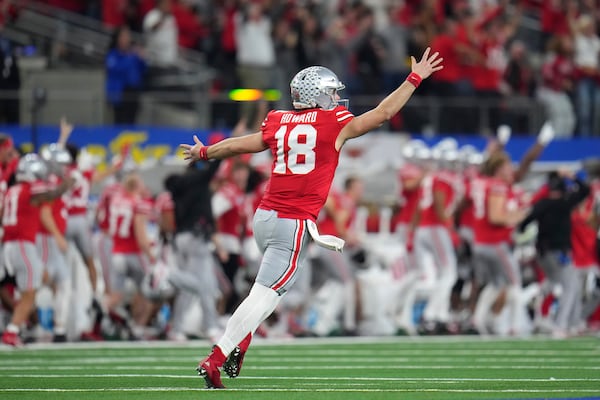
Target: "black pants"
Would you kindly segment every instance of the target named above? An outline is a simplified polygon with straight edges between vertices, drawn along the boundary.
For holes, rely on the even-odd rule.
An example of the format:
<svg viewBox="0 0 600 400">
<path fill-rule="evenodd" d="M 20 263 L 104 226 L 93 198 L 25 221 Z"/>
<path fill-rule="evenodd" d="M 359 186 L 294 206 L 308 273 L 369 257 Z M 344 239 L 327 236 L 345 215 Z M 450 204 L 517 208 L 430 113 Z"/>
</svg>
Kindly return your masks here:
<svg viewBox="0 0 600 400">
<path fill-rule="evenodd" d="M 139 96 L 140 92 L 136 89 L 126 89 L 123 94 L 123 100 L 119 103 L 113 104 L 114 122 L 116 124 L 134 124 L 136 120 L 139 109 Z"/>
</svg>

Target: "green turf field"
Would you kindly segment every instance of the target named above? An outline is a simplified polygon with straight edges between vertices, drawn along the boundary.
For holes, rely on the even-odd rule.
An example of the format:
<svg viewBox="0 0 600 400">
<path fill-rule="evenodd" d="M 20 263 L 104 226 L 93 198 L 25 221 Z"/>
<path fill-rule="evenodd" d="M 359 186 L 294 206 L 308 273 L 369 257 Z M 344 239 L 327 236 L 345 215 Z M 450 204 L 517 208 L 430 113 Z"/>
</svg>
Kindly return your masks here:
<svg viewBox="0 0 600 400">
<path fill-rule="evenodd" d="M 207 342 L 192 342 L 180 345 L 164 342 L 151 343 L 111 342 L 102 344 L 38 345 L 16 350 L 0 347 L 0 399 L 146 399 L 260 399 L 440 399 L 575 398 L 600 396 L 600 339 L 591 337 L 559 341 L 538 337 L 521 340 L 483 339 L 476 337 L 452 337 L 448 338 L 402 338 L 312 339 L 277 342 L 256 341 L 247 356 L 241 376 L 233 380 L 223 377 L 228 390 L 206 390 L 194 370 L 198 360 L 209 350 Z"/>
</svg>

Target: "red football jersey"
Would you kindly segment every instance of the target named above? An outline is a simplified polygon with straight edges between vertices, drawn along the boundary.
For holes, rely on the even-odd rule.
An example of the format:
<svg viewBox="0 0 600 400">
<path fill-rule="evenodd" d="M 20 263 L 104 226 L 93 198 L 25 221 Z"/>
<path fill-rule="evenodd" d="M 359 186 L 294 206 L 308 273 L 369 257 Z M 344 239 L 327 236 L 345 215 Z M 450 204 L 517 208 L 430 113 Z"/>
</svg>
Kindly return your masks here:
<svg viewBox="0 0 600 400">
<path fill-rule="evenodd" d="M 418 187 L 410 190 L 406 189 L 403 183 L 407 180 L 417 179 L 420 178 L 423 172 L 419 167 L 411 164 L 405 164 L 400 170 L 398 175 L 401 187 L 400 196 L 402 200 L 402 204 L 400 210 L 394 219 L 393 223 L 394 227 L 400 224 L 409 224 L 418 207 L 420 192 Z"/>
<path fill-rule="evenodd" d="M 500 195 L 506 197 L 505 207 L 509 210 L 516 210 L 518 206 L 510 186 L 506 183 L 497 179 L 484 177 L 480 177 L 472 180 L 470 186 L 470 197 L 474 207 L 474 217 L 475 215 L 474 232 L 475 242 L 482 244 L 495 244 L 510 241 L 512 233 L 514 228 L 501 225 L 492 224 L 489 220 L 489 215 L 488 204 L 490 195 Z"/>
<path fill-rule="evenodd" d="M 67 199 L 66 193 L 61 196 L 55 199 L 51 202 L 52 215 L 55 223 L 60 232 L 64 235 L 66 231 L 67 227 L 67 221 L 68 213 L 66 201 Z M 61 184 L 62 179 L 55 175 L 51 175 L 48 182 L 50 187 L 55 187 Z M 50 233 L 40 222 L 40 233 L 48 234 Z"/>
<path fill-rule="evenodd" d="M 338 162 L 339 153 L 335 148 L 335 142 L 340 132 L 355 116 L 344 107 L 338 106 L 331 110 L 313 109 L 294 111 L 270 111 L 261 127 L 264 142 L 270 147 L 273 158 L 272 174 L 260 207 L 267 210 L 274 210 L 278 212 L 279 217 L 286 218 L 315 220 L 327 198 Z"/>
<path fill-rule="evenodd" d="M 79 171 L 76 167 L 72 167 L 68 173 L 75 181 L 73 186 L 68 195 L 68 211 L 69 215 L 80 215 L 86 213 L 89 200 L 89 198 L 94 170 Z"/>
<path fill-rule="evenodd" d="M 217 222 L 217 228 L 219 233 L 226 234 L 239 238 L 242 232 L 243 205 L 245 198 L 245 193 L 235 184 L 229 182 L 221 186 L 215 194 L 215 199 L 218 203 L 217 207 L 213 207 L 213 212 Z"/>
<path fill-rule="evenodd" d="M 140 251 L 134 232 L 134 218 L 138 215 L 149 215 L 151 212 L 150 204 L 142 199 L 141 197 L 132 195 L 122 191 L 113 196 L 109 208 L 109 232 L 113 239 L 113 253 L 139 253 Z"/>
<path fill-rule="evenodd" d="M 164 191 L 156 196 L 154 203 L 154 211 L 155 217 L 158 221 L 158 219 L 162 213 L 173 212 L 175 208 L 175 205 L 170 192 L 168 191 Z"/>
<path fill-rule="evenodd" d="M 247 194 L 244 201 L 243 210 L 243 217 L 245 222 L 244 227 L 245 225 L 244 237 L 253 237 L 253 217 L 263 198 L 267 183 L 267 181 L 262 181 L 256 188 L 252 193 Z"/>
<path fill-rule="evenodd" d="M 333 206 L 336 211 L 345 210 L 349 212 L 349 217 L 345 224 L 345 228 L 349 228 L 354 221 L 356 215 L 357 205 L 354 200 L 345 194 L 333 190 L 330 195 L 333 200 Z M 321 220 L 318 221 L 318 229 L 321 234 L 327 234 L 337 236 L 341 235 L 336 226 L 333 218 L 330 214 L 322 212 L 323 216 Z"/>
<path fill-rule="evenodd" d="M 109 222 L 110 204 L 113 197 L 121 191 L 122 187 L 118 181 L 109 185 L 105 186 L 102 192 L 101 192 L 97 206 L 97 221 L 99 229 L 103 231 L 108 233 L 109 229 Z"/>
<path fill-rule="evenodd" d="M 22 240 L 35 243 L 40 224 L 39 211 L 41 207 L 31 204 L 31 196 L 49 191 L 48 185 L 42 181 L 37 181 L 32 183 L 26 182 L 19 183 L 9 188 L 4 198 L 2 223 L 4 230 L 3 242 Z"/>
<path fill-rule="evenodd" d="M 5 165 L 0 165 L 0 212 L 4 203 L 3 199 L 8 189 L 8 181 L 12 175 L 16 170 L 18 164 L 19 158 L 15 158 Z"/>
<path fill-rule="evenodd" d="M 478 177 L 474 177 L 469 179 L 465 178 L 464 184 L 465 192 L 464 202 L 464 206 L 461 212 L 459 220 L 459 226 L 473 229 L 475 222 L 475 209 L 474 204 L 471 197 L 471 182 Z"/>
<path fill-rule="evenodd" d="M 596 230 L 589 225 L 589 221 L 594 212 L 594 205 L 600 201 L 600 183 L 596 182 L 591 185 L 591 191 L 589 195 L 573 212 L 571 216 L 572 229 L 571 234 L 571 240 L 573 260 L 575 267 L 587 267 L 599 264 L 597 254 Z"/>
<path fill-rule="evenodd" d="M 421 210 L 421 216 L 419 224 L 421 226 L 448 225 L 447 221 L 441 221 L 435 212 L 434 203 L 434 193 L 441 190 L 445 195 L 445 202 L 444 207 L 446 215 L 451 216 L 454 212 L 458 203 L 462 197 L 464 192 L 463 184 L 455 173 L 447 171 L 438 171 L 437 173 L 425 177 L 419 191 L 419 207 Z"/>
</svg>

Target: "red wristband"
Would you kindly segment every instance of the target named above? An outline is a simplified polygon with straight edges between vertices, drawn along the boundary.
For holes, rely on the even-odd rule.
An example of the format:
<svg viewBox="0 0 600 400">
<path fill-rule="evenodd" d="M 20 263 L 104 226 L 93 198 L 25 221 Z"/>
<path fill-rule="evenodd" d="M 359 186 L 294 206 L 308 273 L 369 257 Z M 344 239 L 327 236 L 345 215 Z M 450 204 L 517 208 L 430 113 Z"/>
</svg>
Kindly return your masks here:
<svg viewBox="0 0 600 400">
<path fill-rule="evenodd" d="M 418 88 L 422 81 L 422 80 L 421 76 L 420 76 L 414 72 L 411 72 L 406 79 L 406 81 L 407 81 L 417 88 Z"/>
<path fill-rule="evenodd" d="M 202 146 L 199 151 L 199 160 L 206 161 L 208 160 L 208 156 L 207 152 L 208 150 L 208 146 Z"/>
</svg>

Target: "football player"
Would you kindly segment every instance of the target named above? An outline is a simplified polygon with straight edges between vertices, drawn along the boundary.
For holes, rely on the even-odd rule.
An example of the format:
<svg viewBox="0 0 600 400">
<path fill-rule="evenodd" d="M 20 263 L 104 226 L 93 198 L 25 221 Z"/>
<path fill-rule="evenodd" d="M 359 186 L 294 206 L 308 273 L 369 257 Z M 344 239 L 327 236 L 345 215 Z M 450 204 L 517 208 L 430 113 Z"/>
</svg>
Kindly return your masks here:
<svg viewBox="0 0 600 400">
<path fill-rule="evenodd" d="M 341 250 L 339 241 L 324 241 L 316 231 L 315 221 L 327 198 L 338 162 L 339 152 L 346 141 L 363 135 L 387 122 L 404 106 L 421 82 L 442 67 L 438 53 L 431 54 L 428 48 L 419 62 L 412 57 L 412 71 L 405 82 L 383 100 L 378 106 L 356 118 L 347 108 L 339 104 L 339 92 L 345 87 L 331 70 L 318 66 L 303 69 L 290 82 L 294 110 L 289 111 L 279 110 L 269 112 L 259 132 L 240 137 L 227 139 L 207 147 L 195 136 L 193 145 L 183 145 L 185 159 L 192 160 L 221 159 L 244 153 L 255 153 L 270 149 L 274 159 L 269 185 L 254 218 L 254 235 L 264 256 L 255 282 L 249 294 L 229 319 L 224 334 L 207 357 L 199 363 L 198 372 L 205 380 L 207 387 L 223 388 L 220 373 L 221 366 L 232 378 L 238 375 L 253 334 L 261 322 L 271 314 L 297 277 L 306 255 L 306 249 L 311 236 L 321 243 Z"/>
</svg>

